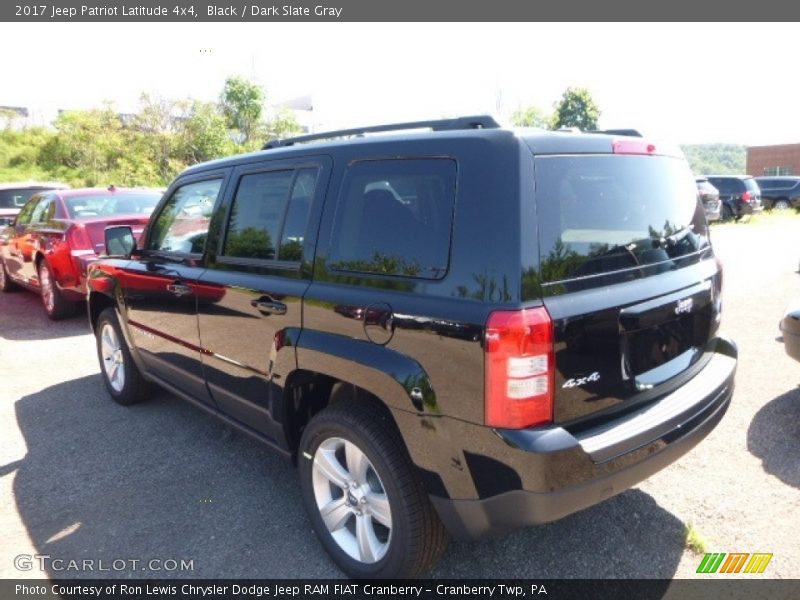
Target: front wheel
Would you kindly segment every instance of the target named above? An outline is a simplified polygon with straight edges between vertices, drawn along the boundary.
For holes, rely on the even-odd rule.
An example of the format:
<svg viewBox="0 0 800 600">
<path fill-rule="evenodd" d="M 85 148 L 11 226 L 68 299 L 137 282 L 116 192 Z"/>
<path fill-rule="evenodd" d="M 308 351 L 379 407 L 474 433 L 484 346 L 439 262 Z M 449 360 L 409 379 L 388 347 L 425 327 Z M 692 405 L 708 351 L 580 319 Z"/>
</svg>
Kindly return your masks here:
<svg viewBox="0 0 800 600">
<path fill-rule="evenodd" d="M 299 448 L 299 473 L 304 502 L 317 535 L 332 558 L 345 573 L 354 578 L 393 578 L 412 577 L 426 570 L 436 562 L 446 547 L 447 535 L 414 471 L 406 450 L 393 424 L 385 414 L 369 406 L 347 401 L 325 409 L 314 417 L 304 431 Z"/>
<path fill-rule="evenodd" d="M 95 329 L 97 352 L 105 385 L 109 393 L 116 402 L 123 405 L 129 405 L 143 401 L 149 396 L 150 386 L 142 376 L 131 355 L 121 331 L 115 310 L 109 307 L 100 314 Z"/>
</svg>

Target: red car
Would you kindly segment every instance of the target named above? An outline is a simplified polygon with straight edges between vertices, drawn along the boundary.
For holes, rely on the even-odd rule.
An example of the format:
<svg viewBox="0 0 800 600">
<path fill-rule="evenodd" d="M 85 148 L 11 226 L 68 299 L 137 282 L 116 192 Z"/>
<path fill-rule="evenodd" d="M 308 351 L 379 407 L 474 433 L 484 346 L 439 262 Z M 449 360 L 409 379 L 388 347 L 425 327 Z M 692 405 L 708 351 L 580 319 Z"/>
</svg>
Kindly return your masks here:
<svg viewBox="0 0 800 600">
<path fill-rule="evenodd" d="M 85 300 L 87 265 L 97 259 L 104 249 L 104 229 L 111 225 L 130 225 L 136 238 L 140 237 L 152 211 L 163 194 L 159 190 L 111 188 L 93 188 L 47 191 L 35 195 L 22 207 L 14 225 L 7 227 L 0 235 L 0 290 L 7 292 L 18 286 L 40 293 L 48 316 L 54 320 L 74 313 L 77 303 Z"/>
</svg>

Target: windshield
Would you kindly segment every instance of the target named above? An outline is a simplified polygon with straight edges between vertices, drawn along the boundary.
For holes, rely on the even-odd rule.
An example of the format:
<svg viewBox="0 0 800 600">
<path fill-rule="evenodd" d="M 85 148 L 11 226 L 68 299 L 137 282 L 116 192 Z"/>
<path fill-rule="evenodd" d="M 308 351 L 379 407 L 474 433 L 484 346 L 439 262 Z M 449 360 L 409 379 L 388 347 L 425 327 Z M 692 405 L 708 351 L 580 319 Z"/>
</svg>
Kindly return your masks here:
<svg viewBox="0 0 800 600">
<path fill-rule="evenodd" d="M 584 155 L 580 156 L 548 156 L 536 158 L 535 165 L 537 207 L 540 217 L 541 278 L 547 283 L 627 270 L 632 277 L 645 276 L 642 266 L 660 264 L 664 269 L 676 267 L 675 260 L 709 246 L 704 212 L 698 201 L 696 184 L 685 161 L 676 158 L 630 155 Z"/>
<path fill-rule="evenodd" d="M 103 216 L 130 215 L 149 215 L 153 210 L 162 196 L 159 192 L 145 194 L 141 193 L 133 194 L 118 193 L 106 195 L 91 195 L 66 198 L 66 204 L 70 219 L 82 220 Z"/>
<path fill-rule="evenodd" d="M 11 189 L 7 190 L 0 190 L 0 208 L 5 209 L 20 209 L 30 197 L 41 190 L 39 189 Z"/>
<path fill-rule="evenodd" d="M 758 184 L 755 179 L 751 178 L 744 179 L 745 188 L 752 194 L 760 194 L 760 189 Z"/>
</svg>

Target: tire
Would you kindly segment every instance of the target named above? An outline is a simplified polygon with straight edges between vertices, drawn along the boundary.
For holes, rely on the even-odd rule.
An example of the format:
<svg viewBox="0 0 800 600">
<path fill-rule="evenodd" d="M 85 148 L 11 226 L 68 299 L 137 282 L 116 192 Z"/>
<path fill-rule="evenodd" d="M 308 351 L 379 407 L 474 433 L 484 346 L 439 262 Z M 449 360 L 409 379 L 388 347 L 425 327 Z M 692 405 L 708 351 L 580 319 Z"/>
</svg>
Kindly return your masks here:
<svg viewBox="0 0 800 600">
<path fill-rule="evenodd" d="M 100 315 L 95 327 L 96 347 L 104 384 L 112 398 L 121 405 L 130 405 L 144 401 L 150 396 L 151 386 L 142 376 L 132 357 L 120 327 L 116 313 L 113 308 L 107 308 Z"/>
<path fill-rule="evenodd" d="M 732 220 L 734 216 L 731 208 L 727 205 L 723 205 L 722 209 L 721 222 L 728 222 Z"/>
<path fill-rule="evenodd" d="M 0 258 L 0 289 L 3 293 L 7 293 L 18 290 L 19 288 L 10 278 L 6 270 L 4 261 Z"/>
<path fill-rule="evenodd" d="M 447 544 L 447 534 L 415 472 L 400 436 L 390 419 L 373 406 L 346 399 L 322 411 L 313 417 L 304 432 L 300 443 L 298 465 L 303 500 L 315 530 L 323 545 L 336 564 L 351 578 L 396 578 L 413 577 L 425 571 L 439 559 Z"/>
<path fill-rule="evenodd" d="M 46 260 L 42 259 L 39 264 L 37 271 L 39 280 L 40 294 L 44 308 L 49 318 L 53 320 L 58 320 L 73 315 L 76 311 L 77 307 L 75 303 L 65 300 L 59 289 L 50 267 Z"/>
<path fill-rule="evenodd" d="M 789 202 L 785 199 L 778 199 L 772 204 L 772 209 L 781 211 L 789 209 Z"/>
</svg>

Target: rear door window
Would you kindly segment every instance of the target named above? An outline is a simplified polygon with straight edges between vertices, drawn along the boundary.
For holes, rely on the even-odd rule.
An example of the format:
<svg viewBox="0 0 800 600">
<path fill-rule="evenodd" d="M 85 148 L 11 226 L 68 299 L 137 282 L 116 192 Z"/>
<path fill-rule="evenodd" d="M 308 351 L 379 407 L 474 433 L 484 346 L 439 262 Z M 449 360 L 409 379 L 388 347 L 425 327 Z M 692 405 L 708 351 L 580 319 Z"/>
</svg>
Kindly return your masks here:
<svg viewBox="0 0 800 600">
<path fill-rule="evenodd" d="M 536 197 L 540 231 L 541 277 L 547 283 L 627 270 L 633 278 L 643 275 L 643 266 L 663 263 L 664 269 L 674 268 L 676 259 L 698 251 L 709 245 L 703 209 L 698 201 L 696 184 L 685 161 L 673 158 L 646 156 L 592 155 L 588 156 L 540 156 L 535 159 Z"/>
<path fill-rule="evenodd" d="M 227 234 L 223 249 L 222 256 L 230 258 L 300 262 L 310 205 L 315 191 L 318 169 L 314 168 L 275 170 L 243 175 L 239 182 L 230 213 Z"/>
</svg>

